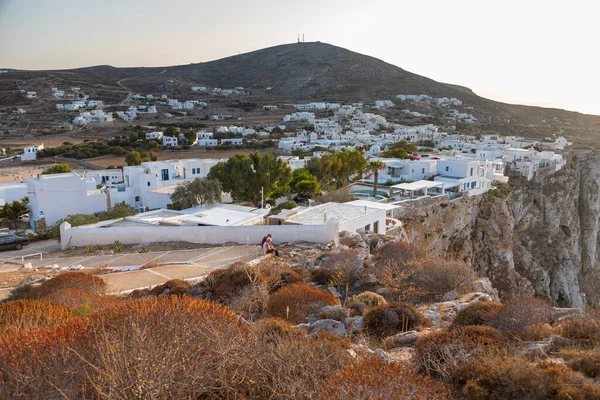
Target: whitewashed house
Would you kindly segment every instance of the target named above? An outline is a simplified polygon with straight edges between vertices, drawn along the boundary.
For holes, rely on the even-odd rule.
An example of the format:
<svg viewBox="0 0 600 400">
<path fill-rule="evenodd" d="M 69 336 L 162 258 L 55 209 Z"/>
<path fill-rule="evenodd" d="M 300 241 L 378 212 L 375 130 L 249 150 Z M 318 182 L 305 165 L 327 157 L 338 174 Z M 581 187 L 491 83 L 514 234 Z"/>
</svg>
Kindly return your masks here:
<svg viewBox="0 0 600 400">
<path fill-rule="evenodd" d="M 164 133 L 160 131 L 156 131 L 154 132 L 146 133 L 146 140 L 162 140 Z"/>
<path fill-rule="evenodd" d="M 227 144 L 236 145 L 242 145 L 243 143 L 243 139 L 241 138 L 232 138 L 224 139 L 226 138 L 222 139 L 221 140 L 221 145 Z"/>
<path fill-rule="evenodd" d="M 162 143 L 163 147 L 177 146 L 178 144 L 178 137 L 164 136 L 162 138 Z"/>
<path fill-rule="evenodd" d="M 39 144 L 41 145 L 35 145 L 27 147 L 24 148 L 24 153 L 20 156 L 20 160 L 23 161 L 32 161 L 37 159 L 37 152 L 40 150 L 44 149 L 44 144 Z"/>
</svg>

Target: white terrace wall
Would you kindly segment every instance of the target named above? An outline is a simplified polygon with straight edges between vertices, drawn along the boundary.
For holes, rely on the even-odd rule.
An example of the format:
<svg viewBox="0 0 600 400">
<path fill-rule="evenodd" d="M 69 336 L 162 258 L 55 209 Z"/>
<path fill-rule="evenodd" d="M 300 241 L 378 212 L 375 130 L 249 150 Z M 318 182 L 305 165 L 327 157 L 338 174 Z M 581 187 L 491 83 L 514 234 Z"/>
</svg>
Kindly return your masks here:
<svg viewBox="0 0 600 400">
<path fill-rule="evenodd" d="M 226 243 L 249 244 L 260 244 L 264 235 L 271 233 L 276 243 L 305 241 L 315 243 L 326 243 L 338 240 L 339 224 L 337 220 L 331 219 L 324 225 L 286 225 L 234 226 L 226 227 L 216 226 L 212 227 L 202 226 L 176 226 L 121 227 L 101 228 L 73 228 L 66 222 L 60 225 L 61 243 L 62 250 L 70 246 L 77 247 L 92 245 L 108 245 L 118 241 L 124 244 L 134 244 L 181 241 L 204 244 L 221 245 Z"/>
</svg>

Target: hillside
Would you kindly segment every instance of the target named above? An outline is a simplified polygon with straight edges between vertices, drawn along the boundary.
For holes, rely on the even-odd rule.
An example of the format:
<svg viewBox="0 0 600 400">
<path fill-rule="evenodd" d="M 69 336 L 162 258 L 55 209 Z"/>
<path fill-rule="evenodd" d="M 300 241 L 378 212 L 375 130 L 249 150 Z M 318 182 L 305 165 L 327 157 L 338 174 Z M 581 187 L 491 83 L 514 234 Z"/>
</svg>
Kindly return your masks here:
<svg viewBox="0 0 600 400">
<path fill-rule="evenodd" d="M 155 94 L 166 93 L 170 95 L 184 97 L 191 95 L 190 87 L 202 85 L 213 87 L 229 88 L 242 86 L 250 90 L 254 99 L 284 103 L 319 100 L 345 102 L 372 101 L 376 99 L 393 99 L 396 94 L 426 94 L 438 97 L 458 97 L 482 124 L 511 125 L 500 131 L 507 133 L 518 133 L 521 128 L 527 133 L 538 135 L 561 133 L 570 136 L 596 137 L 600 131 L 600 117 L 554 109 L 506 104 L 482 98 L 466 87 L 437 82 L 374 58 L 325 43 L 314 42 L 281 45 L 209 62 L 177 66 L 149 68 L 118 68 L 104 65 L 70 70 L 40 71 L 13 71 L 0 77 L 0 90 L 7 91 L 27 86 L 35 88 L 35 83 L 71 84 L 107 91 L 129 91 Z M 271 87 L 272 91 L 266 92 L 265 87 Z"/>
</svg>

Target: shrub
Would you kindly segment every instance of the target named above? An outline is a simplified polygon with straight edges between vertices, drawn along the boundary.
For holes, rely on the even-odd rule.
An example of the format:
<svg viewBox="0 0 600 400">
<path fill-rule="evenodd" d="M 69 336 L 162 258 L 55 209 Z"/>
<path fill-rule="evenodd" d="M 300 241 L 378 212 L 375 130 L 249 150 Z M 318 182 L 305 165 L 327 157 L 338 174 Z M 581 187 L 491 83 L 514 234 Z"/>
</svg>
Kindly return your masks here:
<svg viewBox="0 0 600 400">
<path fill-rule="evenodd" d="M 553 310 L 549 304 L 538 298 L 529 297 L 525 298 L 517 298 L 507 301 L 502 308 L 498 311 L 493 319 L 489 321 L 489 325 L 494 327 L 505 334 L 527 340 L 539 340 L 542 332 L 539 328 L 543 325 L 550 322 L 552 318 Z"/>
<path fill-rule="evenodd" d="M 25 297 L 29 299 L 40 299 L 55 291 L 63 289 L 79 289 L 90 293 L 103 294 L 106 290 L 106 284 L 104 280 L 97 276 L 88 273 L 80 272 L 65 272 L 51 279 L 32 289 Z"/>
<path fill-rule="evenodd" d="M 556 399 L 600 399 L 600 388 L 587 384 L 582 376 L 561 365 L 545 363 L 535 365 L 523 359 L 509 356 L 487 356 L 476 359 L 469 365 L 464 365 L 455 375 L 455 382 L 463 387 L 465 399 L 488 399 L 492 400 L 521 399 L 535 400 Z"/>
<path fill-rule="evenodd" d="M 567 363 L 568 366 L 575 371 L 581 372 L 588 377 L 593 378 L 600 377 L 600 352 L 596 351 L 589 351 L 585 352 L 580 352 L 575 354 Z"/>
<path fill-rule="evenodd" d="M 268 304 L 268 311 L 271 316 L 283 318 L 298 324 L 303 322 L 309 316 L 316 313 L 320 307 L 327 305 L 336 305 L 337 301 L 334 296 L 304 283 L 288 285 L 271 295 Z"/>
<path fill-rule="evenodd" d="M 363 303 L 369 307 L 374 307 L 383 305 L 388 304 L 384 297 L 378 294 L 366 291 L 351 297 L 349 301 L 352 302 L 358 302 Z"/>
<path fill-rule="evenodd" d="M 280 289 L 286 285 L 297 283 L 300 283 L 304 281 L 304 277 L 296 270 L 287 269 L 285 270 L 279 271 L 272 274 L 267 280 L 268 289 L 269 293 L 273 293 Z"/>
<path fill-rule="evenodd" d="M 329 319 L 345 323 L 347 316 L 347 310 L 341 307 L 337 307 L 330 309 L 321 311 L 318 315 L 319 319 Z"/>
<path fill-rule="evenodd" d="M 374 260 L 378 266 L 393 265 L 399 265 L 401 266 L 406 264 L 414 259 L 416 254 L 415 248 L 404 242 L 395 241 L 393 242 L 389 242 L 379 247 L 374 254 Z"/>
<path fill-rule="evenodd" d="M 239 314 L 245 319 L 251 321 L 255 321 L 264 317 L 267 313 L 269 293 L 264 283 L 246 286 L 239 291 L 237 295 L 233 296 L 227 303 L 232 310 Z"/>
<path fill-rule="evenodd" d="M 593 347 L 600 343 L 600 319 L 594 313 L 586 313 L 585 315 L 568 319 L 559 325 L 559 330 L 561 335 L 566 338 L 577 341 L 579 344 L 591 347 Z"/>
<path fill-rule="evenodd" d="M 4 300 L 4 301 L 8 301 L 24 299 L 34 286 L 30 284 L 24 284 L 26 285 L 21 285 L 16 287 L 11 290 L 9 294 Z"/>
<path fill-rule="evenodd" d="M 264 282 L 265 278 L 256 266 L 249 266 L 248 264 L 239 262 L 232 265 L 227 269 L 223 270 L 212 271 L 207 278 L 207 283 L 211 289 L 215 299 L 221 301 L 225 301 L 247 286 Z"/>
<path fill-rule="evenodd" d="M 442 332 L 425 336 L 419 339 L 415 345 L 414 362 L 418 372 L 423 373 L 429 376 L 448 381 L 459 367 L 470 362 L 476 356 L 480 341 L 476 341 L 469 337 L 460 329 Z"/>
<path fill-rule="evenodd" d="M 367 399 L 401 399 L 405 400 L 438 399 L 446 399 L 451 396 L 443 386 L 427 377 L 421 376 L 399 364 L 393 363 L 387 363 L 377 357 L 364 358 L 354 365 L 345 368 L 333 374 L 323 382 L 319 398 L 326 400 Z"/>
<path fill-rule="evenodd" d="M 453 290 L 457 290 L 462 286 L 475 280 L 477 277 L 476 273 L 464 263 L 457 261 L 451 261 L 438 257 L 427 256 L 409 263 L 409 268 L 411 272 L 413 285 L 421 289 L 431 299 L 436 299 L 448 292 Z"/>
<path fill-rule="evenodd" d="M 283 340 L 287 340 L 301 338 L 305 336 L 304 332 L 300 329 L 294 329 L 292 324 L 290 322 L 280 318 L 267 318 L 258 321 L 254 327 L 257 339 L 265 343 L 274 343 Z"/>
<path fill-rule="evenodd" d="M 76 317 L 66 306 L 45 301 L 35 300 L 16 300 L 7 302 L 0 303 L 0 331 L 13 330 L 30 330 L 37 327 L 44 327 L 61 324 L 76 319 Z"/>
<path fill-rule="evenodd" d="M 150 290 L 149 294 L 153 296 L 166 295 L 177 295 L 181 296 L 186 294 L 187 292 L 192 286 L 189 282 L 177 279 L 173 279 L 155 287 Z"/>
<path fill-rule="evenodd" d="M 312 282 L 317 282 L 322 284 L 331 283 L 334 285 L 347 282 L 356 282 L 360 277 L 359 273 L 363 266 L 363 259 L 360 255 L 360 251 L 356 250 L 346 250 L 340 252 L 334 253 L 325 258 L 318 269 L 318 273 L 311 276 Z"/>
<path fill-rule="evenodd" d="M 393 335 L 397 333 L 412 330 L 422 322 L 419 312 L 411 305 L 406 303 L 391 303 L 372 308 L 365 313 L 365 325 L 370 334 L 380 337 L 384 337 Z"/>
<path fill-rule="evenodd" d="M 493 345 L 497 344 L 503 340 L 502 334 L 494 328 L 486 326 L 470 325 L 459 328 L 462 333 L 468 338 L 474 342 L 480 344 Z"/>
<path fill-rule="evenodd" d="M 453 325 L 457 326 L 476 325 L 484 325 L 495 317 L 496 313 L 502 308 L 502 304 L 489 301 L 478 301 L 468 305 L 457 313 L 453 321 Z"/>
<path fill-rule="evenodd" d="M 124 251 L 124 245 L 119 241 L 115 241 L 112 246 L 115 253 L 119 253 Z"/>
<path fill-rule="evenodd" d="M 64 305 L 74 312 L 77 315 L 84 316 L 92 312 L 106 309 L 115 306 L 119 303 L 120 299 L 112 296 L 95 294 L 79 289 L 61 289 L 52 292 L 42 298 L 42 300 Z"/>
<path fill-rule="evenodd" d="M 357 316 L 363 316 L 366 311 L 369 307 L 364 303 L 360 302 L 351 302 L 346 305 L 346 307 L 350 310 L 351 314 L 350 316 L 352 317 Z"/>
</svg>

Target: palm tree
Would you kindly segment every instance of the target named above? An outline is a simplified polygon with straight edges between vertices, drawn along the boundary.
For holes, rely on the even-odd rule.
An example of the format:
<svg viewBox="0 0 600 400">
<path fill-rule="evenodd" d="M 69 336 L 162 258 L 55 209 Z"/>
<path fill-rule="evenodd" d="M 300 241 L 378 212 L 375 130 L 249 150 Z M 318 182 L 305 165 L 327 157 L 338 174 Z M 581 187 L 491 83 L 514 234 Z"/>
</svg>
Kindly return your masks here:
<svg viewBox="0 0 600 400">
<path fill-rule="evenodd" d="M 374 179 L 374 184 L 373 197 L 377 197 L 378 181 L 379 171 L 384 169 L 386 168 L 386 164 L 381 161 L 380 161 L 373 160 L 369 161 L 367 165 L 367 169 L 371 172 L 372 172 Z"/>
</svg>

